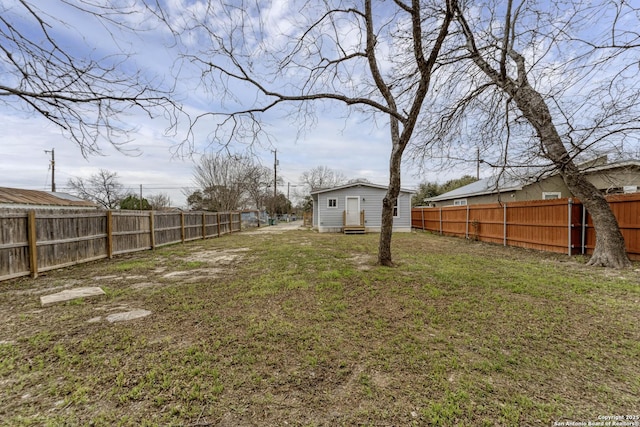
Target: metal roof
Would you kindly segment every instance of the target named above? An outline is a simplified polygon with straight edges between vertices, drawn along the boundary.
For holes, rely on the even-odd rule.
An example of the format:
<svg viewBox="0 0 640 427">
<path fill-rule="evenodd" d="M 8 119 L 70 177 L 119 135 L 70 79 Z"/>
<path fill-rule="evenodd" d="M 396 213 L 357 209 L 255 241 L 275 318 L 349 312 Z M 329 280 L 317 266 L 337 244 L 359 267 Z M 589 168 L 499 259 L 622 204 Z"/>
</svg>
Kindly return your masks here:
<svg viewBox="0 0 640 427">
<path fill-rule="evenodd" d="M 523 185 L 522 181 L 503 177 L 499 181 L 494 177 L 489 177 L 472 183 L 437 196 L 425 199 L 425 201 L 437 201 L 454 199 L 481 195 L 520 190 L 522 189 Z"/>
<path fill-rule="evenodd" d="M 350 183 L 330 188 L 317 189 L 311 191 L 311 194 L 317 194 L 339 190 L 347 188 L 363 186 L 364 187 L 379 188 L 377 189 L 387 190 L 389 186 L 376 184 L 360 181 Z M 401 188 L 400 191 L 407 193 L 415 193 L 415 191 Z"/>
<path fill-rule="evenodd" d="M 521 189 L 525 186 L 533 183 L 539 180 L 558 174 L 557 170 L 537 178 L 519 178 L 509 177 L 502 175 L 499 180 L 495 177 L 486 178 L 437 196 L 425 199 L 425 201 L 442 201 L 468 197 L 522 190 Z M 640 161 L 634 160 L 627 160 L 604 164 L 598 164 L 584 168 L 583 172 L 587 175 L 600 172 L 623 168 L 640 168 Z"/>
<path fill-rule="evenodd" d="M 73 207 L 84 208 L 88 207 L 95 208 L 99 207 L 94 203 L 87 201 L 66 193 L 21 189 L 16 188 L 0 187 L 0 205 L 6 207 L 30 206 L 53 207 Z"/>
</svg>

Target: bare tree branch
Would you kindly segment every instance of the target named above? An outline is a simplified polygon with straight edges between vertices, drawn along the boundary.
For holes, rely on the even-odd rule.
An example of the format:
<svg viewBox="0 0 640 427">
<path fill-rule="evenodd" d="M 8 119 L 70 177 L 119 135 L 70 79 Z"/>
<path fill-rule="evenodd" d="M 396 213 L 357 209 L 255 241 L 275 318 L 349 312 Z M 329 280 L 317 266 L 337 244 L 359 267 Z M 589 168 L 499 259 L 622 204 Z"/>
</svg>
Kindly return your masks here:
<svg viewBox="0 0 640 427">
<path fill-rule="evenodd" d="M 179 106 L 171 100 L 171 88 L 164 90 L 159 89 L 160 84 L 147 79 L 140 71 L 131 73 L 125 72 L 130 56 L 125 53 L 93 60 L 90 53 L 84 57 L 77 51 L 62 46 L 56 39 L 56 29 L 67 25 L 62 19 L 50 16 L 26 0 L 21 0 L 12 6 L 0 6 L 0 57 L 3 63 L 3 76 L 0 80 L 0 101 L 9 106 L 38 114 L 64 131 L 80 148 L 83 155 L 100 152 L 100 141 L 106 141 L 122 151 L 136 127 L 126 123 L 124 117 L 131 109 L 137 109 L 152 117 L 162 115 L 169 120 L 168 128 L 174 125 L 180 112 Z M 93 9 L 84 7 L 88 2 L 61 1 L 65 4 L 87 13 L 89 19 L 95 17 L 112 21 L 122 12 L 114 7 L 104 8 L 100 14 Z"/>
</svg>

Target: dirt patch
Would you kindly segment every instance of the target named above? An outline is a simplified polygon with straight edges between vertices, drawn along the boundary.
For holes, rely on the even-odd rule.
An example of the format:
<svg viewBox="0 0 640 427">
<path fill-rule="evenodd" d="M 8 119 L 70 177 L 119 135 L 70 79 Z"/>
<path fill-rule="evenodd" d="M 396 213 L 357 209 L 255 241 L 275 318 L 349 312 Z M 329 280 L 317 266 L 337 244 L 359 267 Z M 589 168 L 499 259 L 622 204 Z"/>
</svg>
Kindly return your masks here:
<svg viewBox="0 0 640 427">
<path fill-rule="evenodd" d="M 369 270 L 373 268 L 376 262 L 376 257 L 372 255 L 364 254 L 357 254 L 348 259 L 355 264 L 357 269 L 361 271 L 365 271 Z"/>
<path fill-rule="evenodd" d="M 189 262 L 201 262 L 218 265 L 227 265 L 233 263 L 242 259 L 245 252 L 250 250 L 247 248 L 237 248 L 239 249 L 216 250 L 206 250 L 195 252 L 186 257 L 180 258 L 183 260 Z"/>
<path fill-rule="evenodd" d="M 280 234 L 289 231 L 302 230 L 300 229 L 306 230 L 307 228 L 303 226 L 301 222 L 297 221 L 287 223 L 287 222 L 280 223 L 274 226 L 268 226 L 256 228 L 251 231 L 243 232 L 243 234 L 248 235 L 271 234 Z"/>
</svg>

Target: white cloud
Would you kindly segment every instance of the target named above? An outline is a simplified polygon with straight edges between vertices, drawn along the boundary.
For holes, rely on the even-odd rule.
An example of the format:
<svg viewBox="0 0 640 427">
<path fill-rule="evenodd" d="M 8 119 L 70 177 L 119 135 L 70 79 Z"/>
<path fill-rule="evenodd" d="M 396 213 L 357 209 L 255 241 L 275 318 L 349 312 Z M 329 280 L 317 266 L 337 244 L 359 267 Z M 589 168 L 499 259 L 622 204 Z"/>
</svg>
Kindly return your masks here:
<svg viewBox="0 0 640 427">
<path fill-rule="evenodd" d="M 142 114 L 127 115 L 126 120 L 137 128 L 126 148 L 140 152 L 140 156 L 126 156 L 104 142 L 101 146 L 104 154 L 83 159 L 79 148 L 63 136 L 60 130 L 39 116 L 19 113 L 0 104 L 0 119 L 4 130 L 0 146 L 0 186 L 48 190 L 50 184 L 49 155 L 43 151 L 55 148 L 56 164 L 56 181 L 58 190 L 64 190 L 70 177 L 87 177 L 101 169 L 117 172 L 124 186 L 137 194 L 142 183 L 144 195 L 162 192 L 169 194 L 175 205 L 185 205 L 182 188 L 192 186 L 192 164 L 190 160 L 172 157 L 172 152 L 181 142 L 185 129 L 174 138 L 163 135 L 168 123 L 160 118 L 153 120 Z M 273 155 L 270 149 L 277 148 L 279 161 L 278 173 L 287 182 L 297 186 L 301 173 L 317 166 L 327 166 L 340 172 L 349 178 L 365 178 L 375 183 L 384 184 L 388 181 L 388 167 L 391 144 L 388 129 L 384 124 L 377 128 L 370 120 L 364 120 L 356 113 L 345 119 L 340 114 L 346 114 L 342 107 L 320 105 L 318 109 L 317 125 L 298 138 L 297 124 L 274 113 L 264 116 L 270 122 L 266 125 L 272 136 L 271 146 L 254 147 L 254 151 L 265 166 L 273 167 Z M 123 47 L 136 54 L 131 59 L 151 76 L 169 75 L 174 65 L 173 51 L 165 47 L 166 28 L 149 26 L 146 31 L 132 38 L 126 38 L 119 47 L 92 21 L 75 12 L 56 8 L 58 3 L 41 0 L 37 3 L 52 14 L 61 13 L 69 27 L 55 30 L 70 41 L 77 39 L 80 53 L 93 46 L 103 54 L 116 51 Z M 271 2 L 263 11 L 268 18 L 268 30 L 265 34 L 274 45 L 284 43 L 290 35 L 298 31 L 292 23 L 292 13 L 298 11 L 284 2 Z M 178 88 L 188 111 L 202 112 L 219 107 L 199 86 L 200 80 L 196 70 L 186 70 Z M 205 12 L 206 2 L 195 1 L 167 0 L 167 5 L 173 19 L 179 20 L 190 13 L 199 16 Z M 350 23 L 344 21 L 340 26 L 340 35 L 351 49 L 356 49 L 361 42 Z M 212 125 L 208 122 L 194 138 L 198 151 L 204 151 Z M 403 187 L 414 187 L 424 179 L 415 178 L 409 169 L 403 170 Z M 239 100 L 247 101 L 252 95 L 237 93 Z M 352 83 L 356 87 L 361 76 L 354 74 Z M 432 175 L 423 178 L 434 181 L 439 177 Z M 134 17 L 132 22 L 139 22 L 141 14 Z"/>
</svg>

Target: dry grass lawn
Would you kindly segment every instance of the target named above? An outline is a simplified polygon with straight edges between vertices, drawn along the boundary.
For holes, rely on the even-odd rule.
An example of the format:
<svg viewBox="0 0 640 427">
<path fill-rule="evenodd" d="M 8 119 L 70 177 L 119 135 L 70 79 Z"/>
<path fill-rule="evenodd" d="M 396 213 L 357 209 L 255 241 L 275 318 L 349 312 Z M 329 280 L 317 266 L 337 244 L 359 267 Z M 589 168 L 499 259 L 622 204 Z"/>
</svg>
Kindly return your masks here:
<svg viewBox="0 0 640 427">
<path fill-rule="evenodd" d="M 242 234 L 174 246 L 50 272 L 40 278 L 0 282 L 0 425 L 57 425 L 270 426 L 403 425 L 482 426 L 559 425 L 563 422 L 596 422 L 607 416 L 640 415 L 640 270 L 618 271 L 585 267 L 584 260 L 419 233 L 394 236 L 393 249 L 398 266 L 391 269 L 374 265 L 378 235 L 350 236 L 294 231 L 281 234 Z M 41 308 L 39 296 L 78 286 L 101 286 L 108 295 Z M 118 323 L 107 322 L 108 314 L 136 309 L 152 311 L 149 317 Z"/>
</svg>

